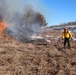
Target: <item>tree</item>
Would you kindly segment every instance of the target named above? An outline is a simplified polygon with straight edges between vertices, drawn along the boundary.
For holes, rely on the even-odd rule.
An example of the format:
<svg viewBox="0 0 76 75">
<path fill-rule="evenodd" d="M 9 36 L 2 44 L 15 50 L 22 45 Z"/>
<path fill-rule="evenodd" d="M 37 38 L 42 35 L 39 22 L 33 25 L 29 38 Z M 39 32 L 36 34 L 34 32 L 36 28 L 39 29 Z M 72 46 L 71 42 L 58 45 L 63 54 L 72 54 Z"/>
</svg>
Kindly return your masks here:
<svg viewBox="0 0 76 75">
<path fill-rule="evenodd" d="M 18 12 L 14 14 L 12 18 L 10 19 L 12 24 L 11 27 L 8 27 L 10 30 L 6 32 L 11 32 L 9 34 L 13 37 L 17 39 L 18 40 L 23 42 L 27 40 L 28 42 L 30 40 L 30 36 L 34 34 L 40 34 L 41 32 L 41 27 L 44 26 L 45 26 L 46 21 L 44 17 L 41 13 L 35 11 L 31 5 L 27 5 L 25 8 L 24 13 L 22 14 L 18 13 Z"/>
<path fill-rule="evenodd" d="M 46 21 L 44 17 L 41 13 L 37 13 L 35 18 L 35 22 L 37 22 L 42 26 L 46 26 L 46 24 L 47 26 Z"/>
<path fill-rule="evenodd" d="M 27 5 L 25 9 L 25 11 L 23 16 L 24 24 L 25 22 L 27 26 L 28 23 L 32 25 L 33 24 L 37 23 L 41 26 L 45 26 L 46 25 L 46 21 L 45 18 L 41 13 L 34 11 L 33 7 L 31 5 Z"/>
</svg>

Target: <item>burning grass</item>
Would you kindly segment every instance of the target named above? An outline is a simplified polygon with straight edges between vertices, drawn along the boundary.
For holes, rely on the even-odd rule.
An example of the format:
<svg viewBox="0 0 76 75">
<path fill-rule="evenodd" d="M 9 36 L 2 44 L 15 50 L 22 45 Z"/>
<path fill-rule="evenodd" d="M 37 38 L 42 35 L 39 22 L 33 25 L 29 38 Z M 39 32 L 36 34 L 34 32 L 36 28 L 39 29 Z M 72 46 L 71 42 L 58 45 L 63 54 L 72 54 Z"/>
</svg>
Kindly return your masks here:
<svg viewBox="0 0 76 75">
<path fill-rule="evenodd" d="M 7 24 L 2 21 L 0 21 L 0 33 L 1 33 L 5 30 L 6 26 L 6 25 Z"/>
</svg>

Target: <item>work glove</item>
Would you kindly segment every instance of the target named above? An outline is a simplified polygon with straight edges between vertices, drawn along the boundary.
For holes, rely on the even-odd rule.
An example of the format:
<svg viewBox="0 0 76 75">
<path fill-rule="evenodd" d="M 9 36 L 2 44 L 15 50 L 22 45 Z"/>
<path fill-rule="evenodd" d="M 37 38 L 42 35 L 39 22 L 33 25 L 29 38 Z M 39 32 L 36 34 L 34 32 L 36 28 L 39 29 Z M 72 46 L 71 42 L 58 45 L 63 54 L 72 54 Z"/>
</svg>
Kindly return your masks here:
<svg viewBox="0 0 76 75">
<path fill-rule="evenodd" d="M 73 38 L 70 38 L 70 41 L 73 41 Z"/>
</svg>

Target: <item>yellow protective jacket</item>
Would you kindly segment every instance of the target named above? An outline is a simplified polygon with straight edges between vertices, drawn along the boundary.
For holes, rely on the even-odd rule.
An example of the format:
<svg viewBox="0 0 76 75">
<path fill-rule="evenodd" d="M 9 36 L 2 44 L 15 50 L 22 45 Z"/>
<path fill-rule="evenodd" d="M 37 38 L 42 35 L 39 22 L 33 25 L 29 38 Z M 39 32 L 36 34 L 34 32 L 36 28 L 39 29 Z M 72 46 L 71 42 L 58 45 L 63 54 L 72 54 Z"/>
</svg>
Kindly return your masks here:
<svg viewBox="0 0 76 75">
<path fill-rule="evenodd" d="M 63 32 L 62 36 L 63 40 L 65 38 L 72 38 L 72 33 L 69 31 L 65 32 Z"/>
</svg>

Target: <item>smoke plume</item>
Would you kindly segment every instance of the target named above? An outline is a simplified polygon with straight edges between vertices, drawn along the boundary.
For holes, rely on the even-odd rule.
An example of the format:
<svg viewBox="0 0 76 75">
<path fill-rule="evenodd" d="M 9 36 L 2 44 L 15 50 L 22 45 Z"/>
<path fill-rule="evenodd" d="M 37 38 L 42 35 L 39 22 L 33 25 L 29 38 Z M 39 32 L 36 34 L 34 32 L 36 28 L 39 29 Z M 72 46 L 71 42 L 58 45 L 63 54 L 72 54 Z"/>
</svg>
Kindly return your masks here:
<svg viewBox="0 0 76 75">
<path fill-rule="evenodd" d="M 0 20 L 5 20 L 7 12 L 7 7 L 6 0 L 0 0 Z"/>
<path fill-rule="evenodd" d="M 4 6 L 2 5 L 0 5 L 0 11 L 1 9 L 0 14 L 0 16 L 1 14 L 3 19 L 4 17 L 6 24 L 7 22 L 7 27 L 5 31 L 5 32 L 14 38 L 22 42 L 29 41 L 30 41 L 30 36 L 36 34 L 36 35 L 41 33 L 42 29 L 41 31 L 41 28 L 46 25 L 46 21 L 43 15 L 40 13 L 34 10 L 32 6 L 31 5 L 27 5 L 25 8 L 24 12 L 22 13 L 12 11 L 11 14 L 9 9 L 7 14 L 5 12 L 7 11 L 5 6 L 6 6 L 5 0 L 1 0 L 2 4 L 4 4 Z M 5 16 L 7 15 L 7 17 Z"/>
</svg>

